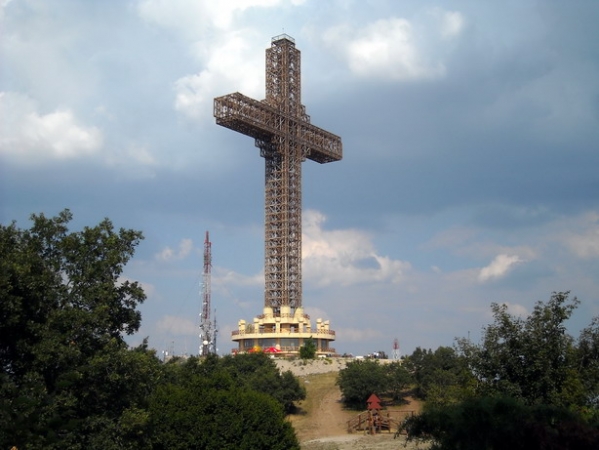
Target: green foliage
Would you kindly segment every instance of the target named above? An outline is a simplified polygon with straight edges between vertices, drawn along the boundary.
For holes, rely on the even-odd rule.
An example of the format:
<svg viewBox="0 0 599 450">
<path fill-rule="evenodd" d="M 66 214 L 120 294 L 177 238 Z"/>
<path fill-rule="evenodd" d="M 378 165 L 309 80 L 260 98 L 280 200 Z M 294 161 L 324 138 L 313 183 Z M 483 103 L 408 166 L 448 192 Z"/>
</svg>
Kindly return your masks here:
<svg viewBox="0 0 599 450">
<path fill-rule="evenodd" d="M 379 396 L 388 391 L 390 385 L 387 371 L 385 367 L 378 362 L 378 360 L 367 359 L 352 361 L 347 363 L 346 368 L 340 371 L 336 382 L 342 393 L 345 406 L 353 409 L 362 410 L 367 406 L 366 401 L 373 392 Z"/>
<path fill-rule="evenodd" d="M 405 390 L 411 386 L 413 382 L 413 377 L 406 365 L 399 362 L 393 362 L 384 366 L 383 366 L 386 372 L 387 378 L 387 388 L 386 392 L 391 394 L 393 400 L 397 402 L 402 401 Z"/>
<path fill-rule="evenodd" d="M 465 340 L 458 341 L 460 347 L 478 381 L 478 391 L 480 395 L 506 395 L 520 399 L 528 405 L 543 404 L 569 407 L 582 406 L 595 396 L 598 377 L 597 365 L 593 360 L 596 335 L 592 327 L 583 332 L 578 350 L 573 338 L 566 333 L 565 323 L 579 303 L 577 299 L 568 299 L 569 292 L 553 293 L 548 303 L 538 302 L 530 316 L 525 319 L 508 314 L 506 305 L 492 304 L 494 323 L 485 328 L 481 345 L 474 345 Z"/>
<path fill-rule="evenodd" d="M 576 369 L 579 378 L 575 378 L 570 372 L 568 378 L 569 382 L 565 386 L 565 390 L 571 393 L 571 397 L 579 399 L 578 404 L 584 404 L 585 415 L 594 415 L 598 421 L 599 419 L 599 318 L 595 317 L 590 325 L 581 332 L 576 353 L 576 359 L 578 367 L 572 369 Z"/>
<path fill-rule="evenodd" d="M 440 347 L 435 351 L 423 349 L 419 347 L 404 361 L 406 367 L 413 375 L 415 383 L 415 394 L 430 403 L 439 404 L 448 404 L 470 396 L 474 380 L 468 368 L 466 358 L 459 355 L 452 347 Z"/>
<path fill-rule="evenodd" d="M 299 350 L 299 355 L 301 359 L 314 359 L 316 356 L 316 352 L 317 348 L 316 343 L 312 337 L 310 337 L 304 341 L 304 345 L 301 346 Z"/>
<path fill-rule="evenodd" d="M 422 414 L 408 418 L 402 427 L 407 431 L 409 440 L 419 440 L 432 441 L 431 450 L 452 450 L 456 449 L 473 450 L 483 449 L 494 450 L 539 450 L 543 449 L 566 450 L 572 449 L 587 450 L 596 449 L 599 444 L 599 430 L 589 425 L 579 416 L 563 408 L 551 407 L 545 405 L 527 406 L 514 398 L 473 398 L 460 403 L 451 405 L 427 407 Z"/>
<path fill-rule="evenodd" d="M 240 384 L 257 391 L 268 394 L 280 403 L 283 407 L 285 412 L 289 413 L 293 411 L 295 407 L 294 402 L 305 399 L 306 395 L 305 387 L 301 386 L 298 379 L 289 371 L 280 373 L 274 361 L 262 352 L 257 353 L 236 355 L 236 356 L 229 355 L 222 358 L 222 364 L 226 371 L 231 374 L 235 379 L 239 380 Z"/>
<path fill-rule="evenodd" d="M 70 212 L 64 211 L 56 217 L 32 216 L 33 226 L 28 230 L 20 230 L 14 224 L 0 228 L 0 448 L 113 450 L 177 448 L 203 448 L 208 449 L 249 448 L 299 449 L 292 426 L 284 419 L 284 411 L 292 409 L 294 401 L 305 398 L 305 391 L 291 372 L 280 373 L 272 360 L 262 353 L 218 359 L 214 354 L 202 361 L 196 358 L 162 365 L 145 341 L 139 348 L 128 349 L 123 337 L 138 330 L 141 317 L 136 307 L 146 298 L 139 284 L 120 279 L 124 267 L 142 238 L 141 232 L 121 229 L 117 233 L 108 219 L 78 232 L 69 232 Z"/>
<path fill-rule="evenodd" d="M 285 400 L 289 395 L 299 399 L 305 397 L 305 391 L 301 389 L 297 380 L 293 377 L 293 386 L 298 388 L 293 394 L 274 392 L 288 381 L 286 374 L 279 374 L 275 364 L 265 355 L 259 353 L 219 358 L 213 355 L 205 359 L 191 358 L 182 364 L 172 364 L 167 366 L 169 382 L 162 384 L 151 397 L 147 430 L 151 433 L 152 449 L 180 449 L 197 448 L 208 449 L 271 448 L 276 449 L 299 448 L 293 429 L 284 417 Z M 264 384 L 257 383 L 262 376 L 267 380 Z"/>
<path fill-rule="evenodd" d="M 265 394 L 231 385 L 228 389 L 218 389 L 210 382 L 196 374 L 186 385 L 170 384 L 161 386 L 151 398 L 149 427 L 152 431 L 152 449 L 187 449 L 191 448 L 214 449 L 251 449 L 255 448 L 284 449 L 300 449 L 290 422 L 285 421 L 282 408 L 274 399 Z"/>
<path fill-rule="evenodd" d="M 143 388 L 150 382 L 144 379 L 145 371 L 139 372 L 140 380 L 131 380 L 130 373 L 145 364 L 155 368 L 155 357 L 147 353 L 129 354 L 122 335 L 134 333 L 139 328 L 141 317 L 136 308 L 146 298 L 140 285 L 119 278 L 142 237 L 140 232 L 122 229 L 115 231 L 107 218 L 95 227 L 86 227 L 81 231 L 69 233 L 68 224 L 72 217 L 67 209 L 55 218 L 47 218 L 43 215 L 32 215 L 33 226 L 27 230 L 18 229 L 15 224 L 0 227 L 0 351 L 1 381 L 0 420 L 0 448 L 21 447 L 26 443 L 28 448 L 97 448 L 92 437 L 98 430 L 102 430 L 104 442 L 110 442 L 117 433 L 115 424 L 125 409 L 134 403 L 143 401 Z"/>
</svg>

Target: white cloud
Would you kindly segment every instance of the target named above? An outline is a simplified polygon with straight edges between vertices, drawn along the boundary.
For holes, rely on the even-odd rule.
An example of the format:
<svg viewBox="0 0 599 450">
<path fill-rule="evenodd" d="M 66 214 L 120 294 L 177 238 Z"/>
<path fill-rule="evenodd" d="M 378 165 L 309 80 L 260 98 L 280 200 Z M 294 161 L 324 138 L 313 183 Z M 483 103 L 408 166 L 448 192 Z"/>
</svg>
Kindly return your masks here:
<svg viewBox="0 0 599 450">
<path fill-rule="evenodd" d="M 194 322 L 188 319 L 175 316 L 167 315 L 159 319 L 156 325 L 159 332 L 172 335 L 183 336 L 189 335 L 194 336 L 198 334 L 198 329 L 194 323 Z"/>
<path fill-rule="evenodd" d="M 324 33 L 324 40 L 327 45 L 337 50 L 346 61 L 352 71 L 359 76 L 400 80 L 409 80 L 433 78 L 445 75 L 445 68 L 441 62 L 433 63 L 428 62 L 418 47 L 412 24 L 407 19 L 393 17 L 388 19 L 382 19 L 358 29 L 344 25 L 331 28 Z"/>
<path fill-rule="evenodd" d="M 578 232 L 569 231 L 559 238 L 569 250 L 577 256 L 585 259 L 599 257 L 599 213 L 593 212 L 585 215 L 577 220 L 581 222 L 577 227 L 583 228 Z"/>
<path fill-rule="evenodd" d="M 308 210 L 304 212 L 303 221 L 303 243 L 304 279 L 315 283 L 321 286 L 336 284 L 347 286 L 352 284 L 375 281 L 396 283 L 402 281 L 405 274 L 411 267 L 409 263 L 377 254 L 368 234 L 357 230 L 340 230 L 326 231 L 322 227 L 326 217 L 317 211 Z"/>
<path fill-rule="evenodd" d="M 0 20 L 3 19 L 4 15 L 4 8 L 13 0 L 0 0 Z"/>
<path fill-rule="evenodd" d="M 149 22 L 158 24 L 165 27 L 176 29 L 189 36 L 196 36 L 200 33 L 206 33 L 211 27 L 221 30 L 229 30 L 244 11 L 253 8 L 272 8 L 288 2 L 284 0 L 222 0 L 218 2 L 211 0 L 141 0 L 138 4 L 138 12 L 143 19 Z M 305 0 L 290 0 L 292 5 L 302 5 Z"/>
<path fill-rule="evenodd" d="M 248 276 L 231 271 L 223 271 L 222 269 L 218 269 L 212 273 L 213 285 L 219 285 L 223 286 L 227 285 L 246 286 L 264 286 L 264 276 L 263 272 L 252 276 Z"/>
<path fill-rule="evenodd" d="M 366 328 L 342 328 L 335 331 L 338 336 L 342 336 L 344 342 L 368 342 L 369 340 L 378 339 L 385 335 L 379 330 Z"/>
<path fill-rule="evenodd" d="M 193 249 L 193 243 L 192 239 L 185 238 L 180 241 L 178 249 L 175 250 L 168 246 L 164 248 L 161 252 L 155 255 L 155 258 L 160 261 L 169 262 L 183 259 L 188 256 Z"/>
<path fill-rule="evenodd" d="M 175 109 L 189 119 L 196 120 L 210 117 L 212 113 L 212 105 L 214 97 L 238 91 L 255 98 L 264 96 L 264 76 L 263 49 L 257 50 L 263 44 L 255 33 L 247 32 L 236 32 L 226 36 L 224 40 L 210 48 L 202 50 L 206 53 L 206 62 L 203 70 L 198 73 L 184 76 L 177 80 L 174 84 L 175 96 Z"/>
<path fill-rule="evenodd" d="M 295 6 L 303 4 L 305 0 L 231 0 L 218 2 L 207 0 L 183 0 L 176 2 L 168 0 L 143 0 L 138 3 L 138 13 L 145 21 L 171 29 L 185 37 L 190 43 L 190 52 L 202 66 L 200 71 L 182 76 L 173 83 L 175 95 L 174 108 L 183 116 L 197 123 L 202 119 L 209 119 L 212 114 L 212 102 L 215 97 L 238 91 L 255 98 L 262 98 L 264 94 L 264 33 L 256 27 L 241 25 L 244 13 L 252 8 L 275 8 L 288 4 Z"/>
<path fill-rule="evenodd" d="M 454 11 L 443 11 L 440 13 L 441 19 L 441 34 L 443 38 L 453 38 L 457 36 L 461 33 L 463 29 L 465 24 L 465 20 L 462 14 L 458 12 Z"/>
<path fill-rule="evenodd" d="M 503 304 L 507 306 L 508 310 L 509 313 L 515 316 L 523 318 L 528 317 L 529 313 L 526 307 L 522 305 L 518 304 L 514 304 L 507 302 L 503 302 Z"/>
<path fill-rule="evenodd" d="M 494 279 L 500 278 L 506 275 L 510 271 L 511 271 L 516 264 L 524 262 L 518 255 L 511 255 L 501 254 L 496 256 L 494 260 L 487 266 L 481 269 L 478 277 L 479 281 L 484 282 Z"/>
<path fill-rule="evenodd" d="M 35 102 L 25 95 L 9 92 L 0 92 L 0 117 L 3 117 L 0 141 L 0 154 L 20 163 L 27 164 L 36 164 L 47 159 L 72 159 L 96 154 L 103 145 L 103 133 L 97 127 L 81 125 L 71 110 L 67 108 L 61 108 L 46 114 L 38 112 Z"/>
</svg>

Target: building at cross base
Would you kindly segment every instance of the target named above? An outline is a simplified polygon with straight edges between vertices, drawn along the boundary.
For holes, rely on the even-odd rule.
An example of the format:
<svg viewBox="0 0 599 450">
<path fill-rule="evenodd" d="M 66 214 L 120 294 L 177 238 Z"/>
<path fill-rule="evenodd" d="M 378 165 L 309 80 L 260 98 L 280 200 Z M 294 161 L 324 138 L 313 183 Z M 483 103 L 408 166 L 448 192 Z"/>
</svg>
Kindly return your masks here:
<svg viewBox="0 0 599 450">
<path fill-rule="evenodd" d="M 258 350 L 273 352 L 283 356 L 298 356 L 300 347 L 310 338 L 315 342 L 317 355 L 335 355 L 335 350 L 330 343 L 335 340 L 335 331 L 331 330 L 329 320 L 316 319 L 316 327 L 312 327 L 309 315 L 305 314 L 302 307 L 293 310 L 288 306 L 282 306 L 278 315 L 269 307 L 264 307 L 263 314 L 257 316 L 249 323 L 242 319 L 238 323 L 238 330 L 232 332 L 232 340 L 238 343 L 238 347 L 234 352 L 252 352 Z"/>
</svg>

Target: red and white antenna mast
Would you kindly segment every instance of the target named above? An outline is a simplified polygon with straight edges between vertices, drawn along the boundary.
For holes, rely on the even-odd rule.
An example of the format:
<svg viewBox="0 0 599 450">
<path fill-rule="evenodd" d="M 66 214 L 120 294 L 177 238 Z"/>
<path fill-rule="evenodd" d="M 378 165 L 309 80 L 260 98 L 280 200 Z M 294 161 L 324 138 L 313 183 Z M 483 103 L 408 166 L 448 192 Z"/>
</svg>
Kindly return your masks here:
<svg viewBox="0 0 599 450">
<path fill-rule="evenodd" d="M 217 333 L 216 324 L 216 317 L 212 323 L 210 318 L 211 300 L 211 268 L 212 264 L 211 247 L 211 243 L 209 239 L 209 233 L 207 230 L 204 245 L 204 258 L 203 277 L 201 289 L 202 303 L 202 309 L 200 315 L 200 339 L 199 356 L 206 356 L 211 353 L 216 353 L 216 337 Z"/>
<path fill-rule="evenodd" d="M 400 346 L 399 341 L 396 337 L 394 340 L 393 346 L 393 350 L 392 359 L 395 360 L 399 360 L 400 358 Z"/>
</svg>

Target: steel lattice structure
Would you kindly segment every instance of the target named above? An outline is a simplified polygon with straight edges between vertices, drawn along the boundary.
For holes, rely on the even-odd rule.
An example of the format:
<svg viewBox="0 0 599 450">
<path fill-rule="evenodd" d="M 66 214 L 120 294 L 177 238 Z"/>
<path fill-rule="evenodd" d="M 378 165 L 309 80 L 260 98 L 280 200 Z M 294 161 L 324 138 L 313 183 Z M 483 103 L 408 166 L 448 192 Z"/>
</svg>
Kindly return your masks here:
<svg viewBox="0 0 599 450">
<path fill-rule="evenodd" d="M 301 243 L 302 236 L 301 221 L 302 203 L 301 164 L 306 158 L 321 163 L 339 161 L 342 157 L 342 147 L 341 138 L 311 124 L 310 119 L 301 103 L 301 64 L 300 51 L 296 49 L 294 40 L 285 34 L 272 38 L 271 46 L 266 52 L 266 99 L 258 101 L 238 93 L 234 93 L 214 99 L 214 114 L 217 124 L 254 138 L 261 155 L 265 160 L 265 306 L 272 308 L 276 315 L 282 306 L 289 306 L 292 311 L 302 306 Z"/>
<path fill-rule="evenodd" d="M 216 317 L 212 323 L 210 318 L 211 298 L 211 270 L 212 264 L 211 247 L 211 243 L 209 239 L 209 232 L 206 231 L 204 246 L 204 255 L 203 278 L 201 289 L 202 303 L 202 310 L 200 316 L 200 339 L 199 356 L 206 356 L 211 353 L 216 353 L 216 334 L 217 336 Z"/>
</svg>

